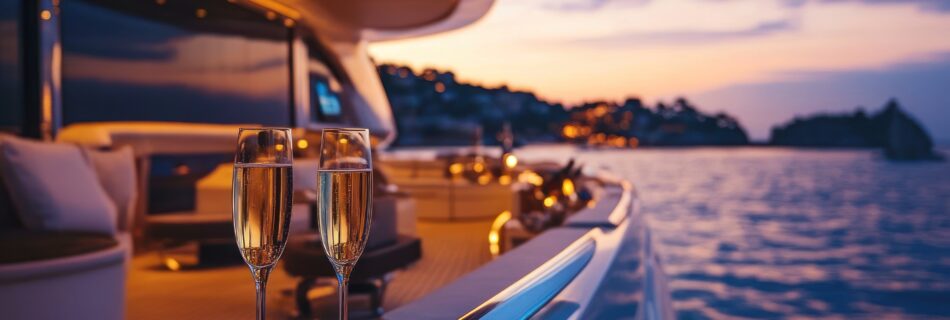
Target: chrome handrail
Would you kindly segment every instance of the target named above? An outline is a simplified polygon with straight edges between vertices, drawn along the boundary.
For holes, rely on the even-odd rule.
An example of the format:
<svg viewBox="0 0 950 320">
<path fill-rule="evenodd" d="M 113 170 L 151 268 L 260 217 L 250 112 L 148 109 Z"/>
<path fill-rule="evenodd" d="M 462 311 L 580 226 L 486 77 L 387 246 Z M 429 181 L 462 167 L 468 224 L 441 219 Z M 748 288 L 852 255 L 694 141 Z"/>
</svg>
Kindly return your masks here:
<svg viewBox="0 0 950 320">
<path fill-rule="evenodd" d="M 596 242 L 595 233 L 599 233 L 599 230 L 592 230 L 536 269 L 483 303 L 460 318 L 461 319 L 527 319 L 533 315 L 545 305 L 573 280 L 585 267 L 592 258 L 596 250 Z"/>
</svg>

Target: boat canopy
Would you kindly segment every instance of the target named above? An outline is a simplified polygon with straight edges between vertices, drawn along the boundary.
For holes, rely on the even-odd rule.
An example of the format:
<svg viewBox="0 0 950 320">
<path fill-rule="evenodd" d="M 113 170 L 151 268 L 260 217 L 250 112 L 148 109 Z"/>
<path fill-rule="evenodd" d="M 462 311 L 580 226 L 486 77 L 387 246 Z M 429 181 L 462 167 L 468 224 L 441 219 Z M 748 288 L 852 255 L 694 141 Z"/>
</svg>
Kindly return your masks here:
<svg viewBox="0 0 950 320">
<path fill-rule="evenodd" d="M 310 21 L 323 31 L 330 30 L 329 36 L 337 40 L 363 40 L 371 42 L 418 37 L 457 29 L 477 21 L 487 13 L 495 0 L 370 0 L 346 1 L 322 0 L 318 1 L 306 0 L 250 0 L 255 4 L 267 7 L 283 4 L 297 12 L 289 12 L 288 15 L 298 15 L 303 21 Z"/>
</svg>

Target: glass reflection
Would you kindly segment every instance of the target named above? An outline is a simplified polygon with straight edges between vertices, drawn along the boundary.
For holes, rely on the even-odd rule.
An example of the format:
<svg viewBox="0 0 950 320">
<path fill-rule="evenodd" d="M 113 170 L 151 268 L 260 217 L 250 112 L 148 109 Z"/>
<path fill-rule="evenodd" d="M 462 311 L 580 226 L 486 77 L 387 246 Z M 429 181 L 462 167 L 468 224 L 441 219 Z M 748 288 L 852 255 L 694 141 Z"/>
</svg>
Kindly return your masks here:
<svg viewBox="0 0 950 320">
<path fill-rule="evenodd" d="M 197 23 L 194 11 L 178 12 L 167 6 L 157 6 L 151 10 L 166 10 L 172 18 L 160 20 L 142 17 L 140 13 L 121 12 L 85 1 L 63 1 L 62 8 L 63 77 L 64 124 L 89 121 L 115 121 L 134 120 L 227 123 L 256 123 L 268 125 L 285 125 L 290 123 L 291 111 L 289 79 L 289 32 L 279 23 L 267 23 L 262 15 L 258 21 L 248 21 L 248 17 L 224 23 L 217 19 L 231 19 L 209 6 L 206 16 Z M 226 33 L 222 31 L 222 25 L 227 26 Z M 279 35 L 268 37 L 261 34 Z"/>
</svg>

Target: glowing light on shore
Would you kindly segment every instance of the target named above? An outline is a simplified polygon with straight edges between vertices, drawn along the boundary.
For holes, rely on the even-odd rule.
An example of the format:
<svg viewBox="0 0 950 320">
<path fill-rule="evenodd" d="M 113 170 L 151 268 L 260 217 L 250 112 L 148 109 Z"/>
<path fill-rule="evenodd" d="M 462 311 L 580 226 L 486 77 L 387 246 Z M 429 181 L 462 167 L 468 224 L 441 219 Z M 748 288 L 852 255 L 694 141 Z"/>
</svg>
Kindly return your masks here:
<svg viewBox="0 0 950 320">
<path fill-rule="evenodd" d="M 577 127 L 569 124 L 570 125 L 565 125 L 562 130 L 562 134 L 567 138 L 574 138 L 578 136 L 579 131 Z"/>
<path fill-rule="evenodd" d="M 499 244 L 500 240 L 500 233 L 502 229 L 505 225 L 512 217 L 511 212 L 507 211 L 503 211 L 495 218 L 490 229 L 488 237 L 490 253 L 491 253 L 493 257 L 497 257 L 500 252 L 500 248 Z"/>
<path fill-rule="evenodd" d="M 628 141 L 628 144 L 630 148 L 637 148 L 639 145 L 639 139 L 635 137 L 631 137 Z"/>
<path fill-rule="evenodd" d="M 304 149 L 308 148 L 309 144 L 309 142 L 308 141 L 304 139 L 300 139 L 297 143 L 297 148 L 300 149 Z"/>
</svg>

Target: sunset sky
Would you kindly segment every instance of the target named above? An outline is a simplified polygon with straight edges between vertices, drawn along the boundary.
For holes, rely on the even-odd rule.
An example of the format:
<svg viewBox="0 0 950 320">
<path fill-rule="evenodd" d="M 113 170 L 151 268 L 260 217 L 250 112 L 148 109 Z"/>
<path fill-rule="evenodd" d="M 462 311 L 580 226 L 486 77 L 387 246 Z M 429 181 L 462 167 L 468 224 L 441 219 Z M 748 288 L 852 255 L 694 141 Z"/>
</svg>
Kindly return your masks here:
<svg viewBox="0 0 950 320">
<path fill-rule="evenodd" d="M 461 30 L 421 38 L 372 44 L 370 50 L 376 61 L 407 64 L 415 68 L 431 67 L 455 72 L 459 79 L 489 86 L 505 85 L 535 92 L 543 98 L 569 104 L 598 99 L 618 100 L 637 95 L 649 103 L 684 95 L 705 111 L 724 111 L 738 117 L 755 140 L 765 140 L 771 127 L 799 115 L 828 111 L 852 111 L 859 105 L 874 112 L 891 97 L 896 97 L 939 141 L 950 142 L 950 1 L 940 0 L 633 0 L 621 1 L 599 0 L 496 0 L 495 6 L 481 21 Z"/>
</svg>

